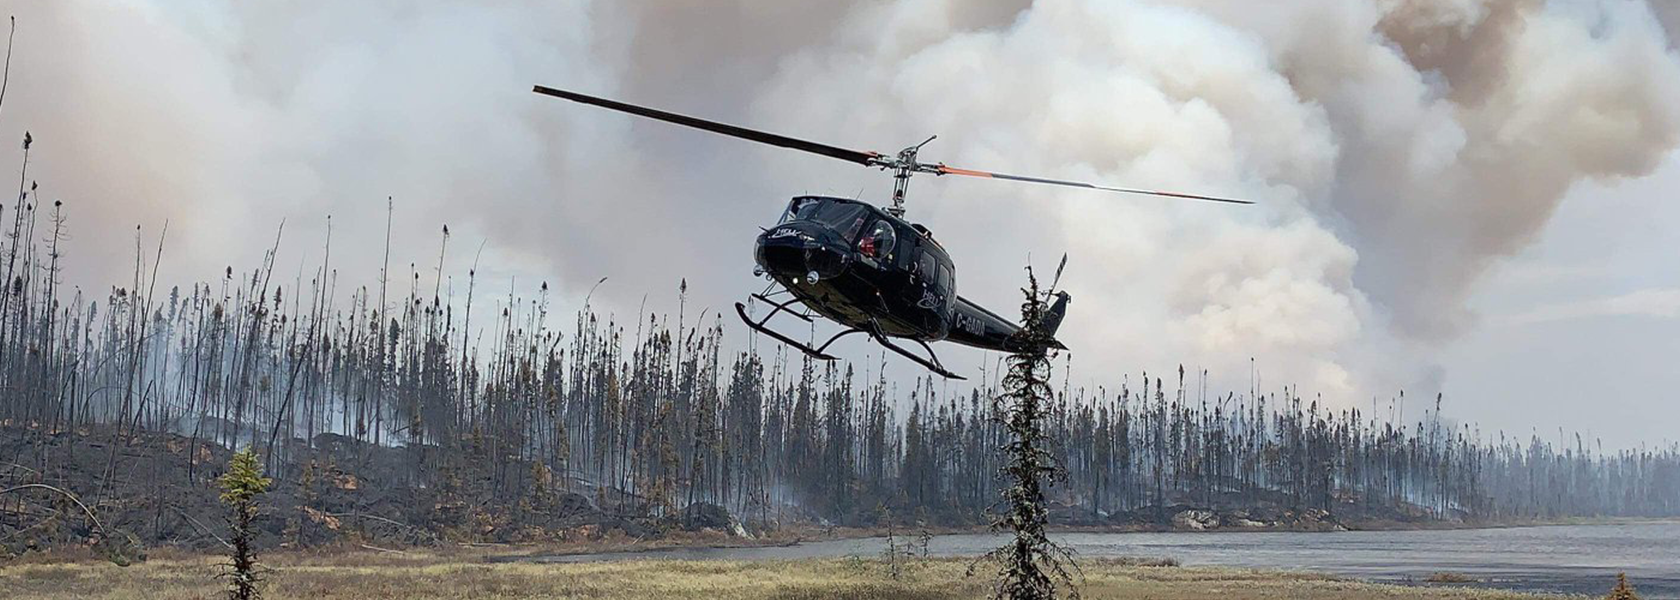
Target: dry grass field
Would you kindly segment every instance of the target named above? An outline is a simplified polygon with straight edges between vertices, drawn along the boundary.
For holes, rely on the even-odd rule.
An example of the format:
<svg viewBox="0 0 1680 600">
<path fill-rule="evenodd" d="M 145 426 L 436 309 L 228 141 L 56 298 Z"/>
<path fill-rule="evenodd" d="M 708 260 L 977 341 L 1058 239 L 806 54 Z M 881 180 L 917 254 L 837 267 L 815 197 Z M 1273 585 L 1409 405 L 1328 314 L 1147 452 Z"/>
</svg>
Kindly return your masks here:
<svg viewBox="0 0 1680 600">
<path fill-rule="evenodd" d="M 965 577 L 966 560 L 923 560 L 910 562 L 898 580 L 890 578 L 886 564 L 878 560 L 844 559 L 746 562 L 623 561 L 570 564 L 490 563 L 480 552 L 408 553 L 341 552 L 325 553 L 276 553 L 263 557 L 270 569 L 264 598 L 321 600 L 586 598 L 593 599 L 700 598 L 711 600 L 850 598 L 875 599 L 966 599 L 986 596 L 985 576 Z M 1538 596 L 1455 588 L 1421 588 L 1368 584 L 1312 574 L 1230 569 L 1137 566 L 1123 561 L 1085 560 L 1083 594 L 1087 598 L 1206 599 L 1285 599 L 1316 600 L 1366 598 L 1442 599 L 1518 599 Z M 210 599 L 222 597 L 216 557 L 167 555 L 125 568 L 92 559 L 61 557 L 0 563 L 0 599 Z"/>
</svg>

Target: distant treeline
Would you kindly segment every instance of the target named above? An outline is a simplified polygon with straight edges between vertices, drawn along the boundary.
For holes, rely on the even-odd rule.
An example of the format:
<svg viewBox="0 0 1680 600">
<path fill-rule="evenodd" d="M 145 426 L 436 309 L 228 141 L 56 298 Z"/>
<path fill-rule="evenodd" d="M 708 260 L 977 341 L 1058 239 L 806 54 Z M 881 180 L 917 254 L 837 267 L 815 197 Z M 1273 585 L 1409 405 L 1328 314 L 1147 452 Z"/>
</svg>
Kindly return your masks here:
<svg viewBox="0 0 1680 600">
<path fill-rule="evenodd" d="M 345 286 L 327 257 L 305 278 L 276 278 L 274 249 L 257 269 L 180 289 L 154 280 L 162 239 L 137 239 L 134 279 L 98 300 L 62 289 L 59 260 L 65 220 L 56 202 L 46 217 L 25 189 L 3 210 L 0 256 L 0 424 L 53 432 L 95 427 L 123 434 L 172 431 L 199 443 L 255 447 L 272 470 L 297 469 L 311 445 L 284 443 L 329 433 L 375 444 L 427 446 L 404 480 L 426 486 L 455 449 L 491 457 L 493 495 L 514 502 L 540 485 L 631 501 L 636 510 L 665 515 L 699 501 L 717 503 L 754 522 L 795 518 L 873 525 L 889 510 L 894 519 L 975 524 L 996 500 L 1002 428 L 992 418 L 997 390 L 985 383 L 953 393 L 929 378 L 898 384 L 797 355 L 726 352 L 718 316 L 645 315 L 627 323 L 605 321 L 585 307 L 563 328 L 552 327 L 546 285 L 535 298 L 484 297 L 471 271 L 454 293 L 411 272 L 371 286 Z M 1146 514 L 1177 506 L 1229 509 L 1255 507 L 1484 520 L 1593 515 L 1668 516 L 1680 514 L 1680 446 L 1604 453 L 1596 442 L 1491 436 L 1441 419 L 1438 397 L 1422 419 L 1404 423 L 1351 409 L 1333 410 L 1284 390 L 1205 397 L 1186 393 L 1183 370 L 1108 390 L 1064 390 L 1051 404 L 1048 438 L 1067 475 L 1051 492 L 1068 514 Z M 183 482 L 201 485 L 213 469 L 188 469 Z"/>
</svg>

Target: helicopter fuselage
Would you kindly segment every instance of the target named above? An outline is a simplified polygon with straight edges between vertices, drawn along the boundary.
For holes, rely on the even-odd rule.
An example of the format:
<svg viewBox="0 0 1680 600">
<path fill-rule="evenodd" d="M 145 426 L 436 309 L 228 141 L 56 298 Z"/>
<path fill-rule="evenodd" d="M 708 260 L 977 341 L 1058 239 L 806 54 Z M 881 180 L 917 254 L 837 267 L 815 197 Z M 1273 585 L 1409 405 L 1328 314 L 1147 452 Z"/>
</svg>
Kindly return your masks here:
<svg viewBox="0 0 1680 600">
<path fill-rule="evenodd" d="M 1019 326 L 956 294 L 954 265 L 945 249 L 925 230 L 867 203 L 842 198 L 803 196 L 794 198 L 776 226 L 764 230 L 757 238 L 754 257 L 759 271 L 782 286 L 809 309 L 841 325 L 876 335 L 906 338 L 924 342 L 948 341 L 991 350 L 1012 351 Z"/>
</svg>

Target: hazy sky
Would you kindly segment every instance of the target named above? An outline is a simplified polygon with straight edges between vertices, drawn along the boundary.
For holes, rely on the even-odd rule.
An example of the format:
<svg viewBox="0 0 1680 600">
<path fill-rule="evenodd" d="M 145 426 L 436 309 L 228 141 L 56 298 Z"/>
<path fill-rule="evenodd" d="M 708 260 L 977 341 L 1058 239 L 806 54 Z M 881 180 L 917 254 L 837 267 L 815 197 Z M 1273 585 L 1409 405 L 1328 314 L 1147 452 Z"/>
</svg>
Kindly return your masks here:
<svg viewBox="0 0 1680 600">
<path fill-rule="evenodd" d="M 1208 368 L 1212 391 L 1248 389 L 1252 363 L 1264 388 L 1292 384 L 1337 406 L 1382 406 L 1401 389 L 1417 400 L 1445 392 L 1447 415 L 1522 434 L 1564 426 L 1627 440 L 1674 440 L 1680 417 L 1680 269 L 1673 232 L 1680 231 L 1680 60 L 1670 35 L 1680 21 L 1674 2 L 1637 0 L 1240 0 L 512 1 L 238 3 L 176 0 L 58 0 L 13 4 L 19 22 L 9 87 L 0 110 L 0 140 L 35 134 L 29 177 L 70 210 L 69 282 L 99 291 L 129 276 L 136 224 L 150 240 L 169 221 L 163 283 L 187 283 L 254 266 L 284 219 L 281 270 L 319 262 L 330 214 L 334 262 L 345 281 L 376 284 L 387 196 L 395 197 L 393 263 L 432 283 L 444 224 L 452 230 L 443 270 L 454 288 L 477 256 L 484 284 L 530 295 L 544 282 L 571 308 L 605 275 L 594 303 L 621 316 L 675 309 L 677 281 L 689 278 L 691 310 L 720 311 L 758 285 L 750 276 L 752 238 L 791 195 L 812 192 L 885 200 L 891 179 L 844 163 L 652 123 L 531 94 L 532 83 L 568 88 L 861 149 L 888 151 L 939 134 L 922 157 L 982 169 L 1255 198 L 1260 206 L 1240 208 L 982 181 L 916 179 L 909 215 L 928 224 L 955 255 L 963 295 L 1011 313 L 1027 262 L 1048 270 L 1064 251 L 1072 256 L 1064 284 L 1076 297 L 1063 337 L 1074 350 L 1074 384 L 1115 388 L 1129 374 Z M 944 347 L 954 368 L 973 373 L 986 355 Z M 17 145 L 0 155 L 0 172 L 16 172 L 23 157 Z M 859 341 L 840 352 L 876 364 L 879 353 Z"/>
</svg>

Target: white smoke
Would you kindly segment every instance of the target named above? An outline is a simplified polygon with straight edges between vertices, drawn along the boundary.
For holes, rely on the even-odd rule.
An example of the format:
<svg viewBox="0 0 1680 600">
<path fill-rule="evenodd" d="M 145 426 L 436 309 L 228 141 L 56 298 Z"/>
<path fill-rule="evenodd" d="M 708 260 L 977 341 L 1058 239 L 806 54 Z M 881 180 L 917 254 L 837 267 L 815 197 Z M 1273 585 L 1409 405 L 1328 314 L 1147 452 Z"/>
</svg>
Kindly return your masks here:
<svg viewBox="0 0 1680 600">
<path fill-rule="evenodd" d="M 828 136 L 858 130 L 952 132 L 930 150 L 958 165 L 1258 197 L 1265 204 L 1258 212 L 1180 205 L 1051 189 L 1006 189 L 950 182 L 917 208 L 959 252 L 998 247 L 1073 253 L 1083 324 L 1070 342 L 1126 364 L 1171 365 L 1175 359 L 1244 375 L 1240 362 L 1257 355 L 1281 377 L 1330 394 L 1416 383 L 1431 374 L 1418 349 L 1456 334 L 1473 321 L 1464 302 L 1489 267 L 1528 244 L 1576 180 L 1644 175 L 1674 146 L 1680 129 L 1680 69 L 1647 5 L 1641 2 L 1295 2 L 1289 3 L 1040 1 L 1007 27 L 983 31 L 941 29 L 945 15 L 962 12 L 961 2 L 908 0 L 861 12 L 845 29 L 858 33 L 832 48 L 808 50 L 788 60 L 761 108 L 781 128 L 828 123 Z M 1008 290 L 1017 272 L 959 271 L 966 289 Z M 854 98 L 867 98 L 870 110 L 855 109 Z M 1018 264 L 996 251 L 994 264 Z"/>
<path fill-rule="evenodd" d="M 1083 381 L 1113 382 L 1121 371 L 1197 365 L 1238 380 L 1256 356 L 1271 382 L 1293 382 L 1336 398 L 1439 380 L 1429 350 L 1476 323 L 1465 302 L 1488 271 L 1532 242 L 1572 184 L 1644 175 L 1675 147 L 1680 131 L 1680 64 L 1663 24 L 1677 22 L 1673 3 L 1630 0 L 1300 0 L 1291 2 L 1046 0 L 817 2 L 483 2 L 238 4 L 67 0 L 21 5 L 12 86 L 0 115 L 0 140 L 36 133 L 30 169 L 47 199 L 65 199 L 72 218 L 71 279 L 94 289 L 125 278 L 134 227 L 171 223 L 165 277 L 184 282 L 255 263 L 282 218 L 292 256 L 318 259 L 328 213 L 333 216 L 335 262 L 348 282 L 373 283 L 381 262 L 386 196 L 395 196 L 393 270 L 431 282 L 441 223 L 454 232 L 444 270 L 460 275 L 485 240 L 482 279 L 528 294 L 544 279 L 573 301 L 610 275 L 594 301 L 620 313 L 671 308 L 678 279 L 690 278 L 692 302 L 715 311 L 750 289 L 749 240 L 789 195 L 810 191 L 884 199 L 889 180 L 855 167 L 614 115 L 529 94 L 531 83 L 566 87 L 847 146 L 887 151 L 940 134 L 923 156 L 965 167 L 1256 198 L 1260 207 L 1240 208 L 972 180 L 915 180 L 909 209 L 957 255 L 962 293 L 1007 314 L 1027 260 L 1047 269 L 1063 251 L 1073 257 L 1064 284 L 1077 297 L 1063 337 L 1076 349 Z"/>
</svg>

